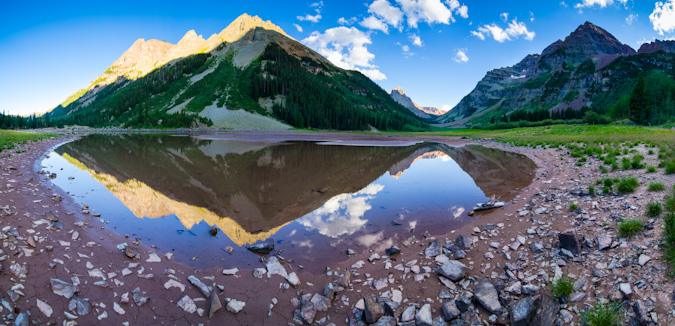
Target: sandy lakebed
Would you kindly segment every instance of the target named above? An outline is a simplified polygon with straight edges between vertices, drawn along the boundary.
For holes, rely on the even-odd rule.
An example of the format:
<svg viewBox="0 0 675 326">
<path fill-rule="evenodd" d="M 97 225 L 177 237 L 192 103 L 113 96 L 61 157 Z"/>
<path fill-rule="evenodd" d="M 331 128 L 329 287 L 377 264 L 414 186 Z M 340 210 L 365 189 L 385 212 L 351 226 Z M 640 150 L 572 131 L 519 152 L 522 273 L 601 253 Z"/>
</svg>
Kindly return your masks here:
<svg viewBox="0 0 675 326">
<path fill-rule="evenodd" d="M 494 142 L 442 137 L 405 137 L 347 134 L 223 133 L 214 137 L 229 138 L 286 138 L 296 140 L 352 142 L 358 144 L 386 141 L 434 141 L 456 146 L 478 144 L 526 155 L 538 165 L 532 183 L 504 207 L 475 215 L 469 225 L 446 234 L 401 226 L 407 240 L 392 244 L 378 238 L 371 248 L 344 247 L 345 257 L 352 248 L 356 253 L 316 274 L 293 263 L 293 257 L 263 255 L 253 259 L 249 269 L 230 270 L 226 263 L 219 269 L 195 270 L 178 262 L 135 239 L 133 234 L 119 235 L 105 225 L 113 216 L 93 216 L 50 182 L 49 175 L 41 172 L 40 161 L 53 147 L 76 138 L 70 135 L 21 145 L 0 154 L 0 235 L 2 239 L 0 313 L 6 324 L 111 325 L 288 325 L 299 324 L 336 325 L 374 323 L 381 325 L 572 325 L 581 323 L 581 312 L 597 302 L 622 302 L 625 322 L 637 325 L 674 325 L 674 289 L 666 263 L 661 260 L 661 232 L 664 220 L 644 217 L 646 204 L 663 200 L 664 192 L 648 192 L 646 184 L 658 180 L 671 189 L 675 180 L 670 176 L 638 170 L 619 171 L 601 175 L 595 157 L 579 167 L 566 149 L 537 149 L 511 146 Z M 642 184 L 635 193 L 624 195 L 588 195 L 588 186 L 605 177 L 635 176 Z M 629 239 L 618 238 L 616 221 L 627 218 L 645 218 L 647 230 Z M 559 276 L 573 278 L 574 290 L 566 302 L 552 299 L 551 282 Z M 642 148 L 648 164 L 656 165 L 657 159 Z M 400 248 L 400 254 L 386 255 L 391 244 Z M 570 212 L 568 206 L 575 201 L 580 209 Z"/>
</svg>

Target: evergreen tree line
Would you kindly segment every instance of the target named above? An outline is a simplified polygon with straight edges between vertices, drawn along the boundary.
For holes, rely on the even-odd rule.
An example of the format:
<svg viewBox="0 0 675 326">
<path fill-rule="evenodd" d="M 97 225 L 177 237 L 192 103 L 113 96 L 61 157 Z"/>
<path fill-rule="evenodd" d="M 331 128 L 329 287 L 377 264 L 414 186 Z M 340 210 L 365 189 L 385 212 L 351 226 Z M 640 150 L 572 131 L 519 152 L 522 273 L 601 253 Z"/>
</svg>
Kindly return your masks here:
<svg viewBox="0 0 675 326">
<path fill-rule="evenodd" d="M 393 109 L 396 104 L 390 99 L 373 98 L 377 86 L 373 83 L 365 86 L 363 81 L 358 79 L 360 73 L 354 71 L 352 76 L 345 76 L 344 72 L 332 70 L 324 65 L 307 59 L 303 62 L 292 56 L 273 42 L 266 49 L 261 57 L 260 64 L 252 75 L 251 97 L 255 99 L 282 95 L 286 97 L 285 106 L 275 105 L 272 110 L 278 118 L 296 127 L 305 128 L 348 130 L 367 130 L 372 126 L 380 130 L 400 130 L 427 129 L 428 125 L 412 116 L 405 115 Z M 315 75 L 306 69 L 302 64 L 318 65 L 320 69 L 333 73 L 330 79 L 319 73 Z M 343 80 L 348 77 L 351 84 L 356 84 L 355 89 L 349 89 L 338 82 Z M 370 103 L 362 101 L 365 97 Z"/>
<path fill-rule="evenodd" d="M 51 122 L 48 114 L 39 117 L 34 114 L 27 117 L 23 117 L 15 115 L 9 115 L 4 112 L 0 112 L 0 129 L 30 129 L 50 127 L 51 126 Z"/>
</svg>

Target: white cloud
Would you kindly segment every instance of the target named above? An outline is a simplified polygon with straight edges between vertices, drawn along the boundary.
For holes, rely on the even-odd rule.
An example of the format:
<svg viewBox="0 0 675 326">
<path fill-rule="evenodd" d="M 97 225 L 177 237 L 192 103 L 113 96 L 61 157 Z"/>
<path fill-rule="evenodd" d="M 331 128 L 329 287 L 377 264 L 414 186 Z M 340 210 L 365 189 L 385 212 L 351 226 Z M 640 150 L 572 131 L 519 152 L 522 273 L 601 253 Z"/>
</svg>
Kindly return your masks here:
<svg viewBox="0 0 675 326">
<path fill-rule="evenodd" d="M 409 45 L 400 43 L 401 42 L 396 42 L 395 44 L 401 47 L 402 53 L 406 59 L 407 58 L 408 58 L 416 54 L 412 52 L 411 53 L 411 49 Z"/>
<path fill-rule="evenodd" d="M 587 7 L 599 6 L 600 8 L 604 8 L 610 5 L 614 4 L 614 0 L 582 0 L 582 2 L 578 3 L 574 6 L 575 8 L 579 9 Z M 618 2 L 624 5 L 626 5 L 626 4 L 628 0 L 618 0 Z"/>
<path fill-rule="evenodd" d="M 374 16 L 369 16 L 359 23 L 360 26 L 373 30 L 379 30 L 387 34 L 389 33 L 388 26 L 390 25 L 388 25 Z"/>
<path fill-rule="evenodd" d="M 507 22 L 508 20 L 508 15 L 510 14 L 506 13 L 502 13 L 501 12 L 500 17 L 503 22 Z"/>
<path fill-rule="evenodd" d="M 664 2 L 656 2 L 654 11 L 650 15 L 649 17 L 655 31 L 656 31 L 661 35 L 675 31 L 675 0 L 668 0 Z"/>
<path fill-rule="evenodd" d="M 453 106 L 449 105 L 442 105 L 442 108 L 441 109 L 445 111 L 449 111 L 453 109 Z"/>
<path fill-rule="evenodd" d="M 455 62 L 460 63 L 465 63 L 469 61 L 469 59 L 467 55 L 466 54 L 467 49 L 458 49 L 454 58 L 453 59 Z"/>
<path fill-rule="evenodd" d="M 403 45 L 401 46 L 403 51 L 406 52 L 410 52 L 410 47 L 407 45 Z"/>
<path fill-rule="evenodd" d="M 527 40 L 532 40 L 535 36 L 535 32 L 528 30 L 524 22 L 518 22 L 516 18 L 510 22 L 508 27 L 505 29 L 494 23 L 493 24 L 480 26 L 477 31 L 472 31 L 471 34 L 485 41 L 486 36 L 491 36 L 495 40 L 499 42 L 509 41 L 517 38 L 521 36 Z"/>
<path fill-rule="evenodd" d="M 355 23 L 358 19 L 356 17 L 352 17 L 348 19 L 345 19 L 344 17 L 340 17 L 337 22 L 341 25 L 351 25 Z"/>
<path fill-rule="evenodd" d="M 631 26 L 633 22 L 637 20 L 638 16 L 637 14 L 629 14 L 629 16 L 627 16 L 625 20 L 627 25 Z"/>
<path fill-rule="evenodd" d="M 535 20 L 534 15 L 535 14 L 531 11 L 529 12 L 530 16 L 530 21 L 533 22 Z"/>
<path fill-rule="evenodd" d="M 419 35 L 414 34 L 410 34 L 412 35 L 409 35 L 409 39 L 413 45 L 420 47 L 424 46 L 423 45 L 423 43 Z"/>
<path fill-rule="evenodd" d="M 412 28 L 417 28 L 419 22 L 425 22 L 431 25 L 436 23 L 449 24 L 452 19 L 452 11 L 439 0 L 395 0 L 401 7 L 402 12 L 405 14 L 408 26 Z"/>
<path fill-rule="evenodd" d="M 396 7 L 391 5 L 388 0 L 376 0 L 371 4 L 369 5 L 368 12 L 377 16 L 385 22 L 390 25 L 396 28 L 402 23 L 403 19 L 403 13 L 400 9 Z"/>
<path fill-rule="evenodd" d="M 465 19 L 469 17 L 468 12 L 468 8 L 466 5 L 462 5 L 455 11 L 459 16 Z"/>
<path fill-rule="evenodd" d="M 316 8 L 314 10 L 316 14 L 314 15 L 306 14 L 303 16 L 297 16 L 296 18 L 300 21 L 308 21 L 312 22 L 317 23 L 322 19 L 322 17 L 321 13 L 323 5 L 323 1 L 320 1 L 315 3 L 310 4 L 311 9 L 312 8 Z"/>
<path fill-rule="evenodd" d="M 303 32 L 303 28 L 299 25 L 295 23 L 293 25 L 298 31 L 299 32 Z"/>
<path fill-rule="evenodd" d="M 371 62 L 376 56 L 368 51 L 367 45 L 372 43 L 370 35 L 361 31 L 354 27 L 341 26 L 328 29 L 323 33 L 315 31 L 301 42 L 318 52 L 338 67 L 351 70 L 359 70 L 365 75 L 374 80 L 381 80 L 386 79 L 386 76 L 378 70 Z"/>
</svg>

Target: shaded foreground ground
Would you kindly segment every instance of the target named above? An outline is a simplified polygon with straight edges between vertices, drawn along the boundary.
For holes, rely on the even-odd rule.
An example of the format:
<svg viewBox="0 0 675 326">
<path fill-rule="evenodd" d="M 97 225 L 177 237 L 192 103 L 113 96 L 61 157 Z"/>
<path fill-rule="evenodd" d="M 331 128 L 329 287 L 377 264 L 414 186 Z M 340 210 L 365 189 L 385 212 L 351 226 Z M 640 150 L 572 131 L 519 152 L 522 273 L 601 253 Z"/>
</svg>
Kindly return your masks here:
<svg viewBox="0 0 675 326">
<path fill-rule="evenodd" d="M 477 215 L 471 224 L 450 234 L 425 237 L 426 230 L 411 230 L 411 238 L 396 244 L 402 252 L 387 258 L 385 251 L 390 244 L 384 239 L 374 239 L 383 245 L 368 248 L 351 248 L 349 243 L 342 250 L 354 249 L 359 253 L 317 275 L 305 272 L 288 257 L 281 273 L 297 273 L 300 283 L 295 289 L 280 275 L 253 277 L 253 269 L 267 267 L 262 263 L 251 263 L 251 270 L 239 270 L 235 276 L 223 275 L 220 269 L 195 271 L 164 256 L 154 255 L 152 249 L 135 240 L 133 234 L 123 238 L 105 227 L 106 216 L 96 217 L 86 214 L 66 195 L 52 188 L 47 175 L 37 173 L 39 160 L 50 148 L 66 139 L 29 142 L 18 147 L 23 153 L 0 153 L 0 227 L 2 231 L 5 275 L 0 281 L 3 318 L 10 323 L 21 313 L 30 312 L 30 320 L 62 324 L 62 320 L 73 320 L 80 324 L 208 324 L 279 325 L 311 318 L 314 323 L 355 323 L 363 308 L 362 297 L 389 297 L 381 300 L 401 320 L 417 315 L 421 325 L 428 307 L 432 317 L 443 316 L 442 304 L 451 300 L 464 311 L 460 318 L 467 322 L 510 323 L 508 304 L 528 297 L 545 298 L 551 293 L 550 282 L 559 274 L 575 279 L 575 290 L 568 305 L 551 305 L 551 320 L 566 324 L 579 321 L 579 313 L 598 300 L 612 300 L 625 303 L 626 320 L 635 315 L 636 304 L 642 321 L 657 324 L 672 324 L 673 285 L 666 279 L 667 272 L 659 248 L 662 220 L 647 221 L 654 227 L 630 239 L 621 239 L 617 236 L 615 219 L 633 217 L 642 218 L 647 202 L 662 200 L 663 193 L 646 191 L 646 182 L 658 179 L 671 189 L 674 179 L 661 173 L 649 174 L 635 170 L 612 172 L 611 176 L 635 175 L 642 183 L 637 192 L 629 195 L 591 196 L 582 191 L 601 177 L 597 160 L 593 159 L 581 166 L 564 149 L 535 149 L 488 143 L 484 145 L 522 153 L 533 159 L 538 166 L 534 182 L 504 208 Z M 467 236 L 475 242 L 464 250 L 466 257 L 457 260 L 470 270 L 459 281 L 442 283 L 436 271 L 446 260 L 458 258 L 453 252 L 443 255 L 445 242 L 454 243 L 459 234 Z M 190 275 L 196 276 L 217 295 L 224 307 L 228 297 L 247 304 L 238 314 L 222 309 L 208 319 L 211 300 L 188 281 Z M 87 300 L 92 310 L 85 314 L 87 303 L 57 295 L 49 282 L 52 277 L 78 286 L 78 297 Z M 410 140 L 406 138 L 345 134 L 311 134 L 312 139 L 359 141 Z M 571 255 L 559 249 L 559 233 L 575 229 L 580 253 Z M 324 289 L 330 283 L 339 290 L 325 312 Z M 456 145 L 466 144 L 466 140 L 443 137 L 419 137 L 419 140 L 434 140 Z M 497 299 L 492 295 L 484 296 L 474 289 L 481 283 L 482 288 L 495 286 Z M 138 257 L 130 260 L 118 246 L 126 243 Z M 131 295 L 136 288 L 150 299 L 142 305 L 143 295 Z M 581 208 L 571 213 L 568 206 L 575 201 Z M 438 253 L 426 248 L 437 239 Z M 657 159 L 641 148 L 651 165 Z M 262 137 L 249 134 L 232 134 L 237 137 Z M 350 271 L 348 280 L 344 276 L 344 270 Z M 294 304 L 299 307 L 294 320 Z M 628 284 L 630 292 L 620 290 Z"/>
</svg>

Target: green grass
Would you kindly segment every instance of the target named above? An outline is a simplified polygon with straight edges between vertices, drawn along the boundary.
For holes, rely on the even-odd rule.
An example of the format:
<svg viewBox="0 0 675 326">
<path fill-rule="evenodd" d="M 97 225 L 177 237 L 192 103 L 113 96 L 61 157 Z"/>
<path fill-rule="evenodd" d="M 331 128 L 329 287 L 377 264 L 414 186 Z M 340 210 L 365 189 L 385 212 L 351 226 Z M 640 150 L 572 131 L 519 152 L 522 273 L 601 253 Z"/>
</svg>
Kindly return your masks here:
<svg viewBox="0 0 675 326">
<path fill-rule="evenodd" d="M 589 185 L 588 190 L 591 195 L 595 195 L 596 194 L 596 190 L 594 186 L 590 186 Z"/>
<path fill-rule="evenodd" d="M 659 203 L 654 202 L 650 202 L 647 206 L 646 211 L 646 215 L 650 217 L 658 217 L 663 212 L 663 208 L 661 204 Z"/>
<path fill-rule="evenodd" d="M 648 190 L 653 192 L 657 192 L 665 190 L 665 186 L 663 183 L 657 182 L 653 182 L 648 184 Z"/>
<path fill-rule="evenodd" d="M 652 165 L 646 167 L 646 172 L 649 173 L 653 173 L 657 172 L 657 167 Z"/>
<path fill-rule="evenodd" d="M 617 191 L 622 194 L 632 193 L 636 191 L 636 190 L 639 185 L 639 181 L 634 177 L 630 177 L 619 180 L 617 187 Z"/>
<path fill-rule="evenodd" d="M 671 213 L 675 213 L 675 197 L 674 195 L 670 195 L 665 197 L 664 200 L 664 207 L 666 212 Z"/>
<path fill-rule="evenodd" d="M 18 144 L 24 144 L 30 140 L 35 141 L 40 140 L 51 137 L 56 135 L 44 133 L 37 133 L 21 132 L 5 130 L 0 130 L 0 153 L 5 149 L 12 149 Z"/>
<path fill-rule="evenodd" d="M 664 218 L 664 229 L 662 234 L 664 245 L 663 244 L 664 256 L 663 254 L 664 260 L 668 262 L 671 268 L 671 276 L 675 273 L 674 268 L 675 270 L 675 213 L 668 213 Z"/>
<path fill-rule="evenodd" d="M 570 204 L 569 209 L 571 211 L 575 211 L 580 208 L 579 207 L 576 203 L 571 203 L 573 204 Z"/>
<path fill-rule="evenodd" d="M 572 279 L 564 277 L 562 277 L 554 281 L 552 289 L 553 296 L 557 298 L 568 297 L 572 293 L 574 285 Z"/>
<path fill-rule="evenodd" d="M 622 325 L 621 317 L 620 304 L 618 303 L 605 304 L 601 303 L 598 303 L 591 308 L 582 313 L 582 319 L 583 325 L 592 326 L 618 326 Z"/>
<path fill-rule="evenodd" d="M 640 220 L 632 219 L 628 219 L 619 223 L 617 227 L 619 232 L 620 236 L 625 238 L 634 236 L 641 232 L 644 228 L 644 222 Z"/>
</svg>

